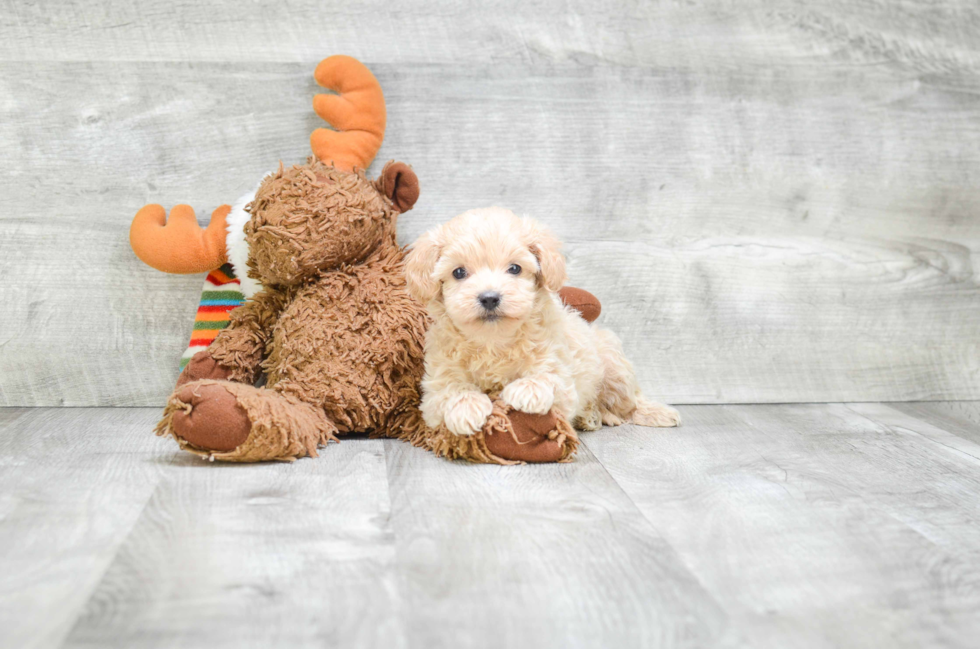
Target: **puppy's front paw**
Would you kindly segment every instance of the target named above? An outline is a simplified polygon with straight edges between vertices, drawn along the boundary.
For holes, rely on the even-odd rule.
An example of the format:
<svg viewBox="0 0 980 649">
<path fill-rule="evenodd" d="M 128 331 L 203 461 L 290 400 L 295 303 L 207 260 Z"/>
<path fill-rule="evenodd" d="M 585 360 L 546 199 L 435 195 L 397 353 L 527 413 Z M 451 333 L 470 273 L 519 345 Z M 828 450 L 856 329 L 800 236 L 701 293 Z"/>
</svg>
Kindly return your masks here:
<svg viewBox="0 0 980 649">
<path fill-rule="evenodd" d="M 450 400 L 444 418 L 444 422 L 448 430 L 457 435 L 464 436 L 473 435 L 482 429 L 493 409 L 492 402 L 487 395 L 476 392 L 465 392 Z"/>
<path fill-rule="evenodd" d="M 554 403 L 554 388 L 550 382 L 539 378 L 527 377 L 510 382 L 503 390 L 500 396 L 505 403 L 515 410 L 531 414 L 545 414 L 550 411 Z"/>
</svg>

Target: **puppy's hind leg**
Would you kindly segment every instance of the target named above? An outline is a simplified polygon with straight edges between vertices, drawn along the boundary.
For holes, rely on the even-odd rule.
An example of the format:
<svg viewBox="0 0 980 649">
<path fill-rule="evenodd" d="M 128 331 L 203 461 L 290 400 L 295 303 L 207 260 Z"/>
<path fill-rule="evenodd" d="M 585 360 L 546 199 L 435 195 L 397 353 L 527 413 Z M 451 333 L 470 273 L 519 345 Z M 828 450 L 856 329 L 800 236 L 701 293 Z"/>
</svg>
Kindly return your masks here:
<svg viewBox="0 0 980 649">
<path fill-rule="evenodd" d="M 637 406 L 632 415 L 631 419 L 632 423 L 640 426 L 657 427 L 675 427 L 681 424 L 681 418 L 679 412 L 675 409 L 666 405 L 654 402 L 646 401 L 641 395 L 637 397 Z"/>
<path fill-rule="evenodd" d="M 642 396 L 632 365 L 625 355 L 620 342 L 614 334 L 605 330 L 595 329 L 596 343 L 603 369 L 603 379 L 600 391 L 599 400 L 602 422 L 608 426 L 617 426 L 623 423 L 633 423 L 640 426 L 657 427 L 672 427 L 680 425 L 680 415 L 675 409 L 665 405 L 648 401 Z"/>
<path fill-rule="evenodd" d="M 597 403 L 593 402 L 585 407 L 583 411 L 576 416 L 572 424 L 575 429 L 583 431 L 592 431 L 599 430 L 602 426 L 602 414 Z"/>
</svg>

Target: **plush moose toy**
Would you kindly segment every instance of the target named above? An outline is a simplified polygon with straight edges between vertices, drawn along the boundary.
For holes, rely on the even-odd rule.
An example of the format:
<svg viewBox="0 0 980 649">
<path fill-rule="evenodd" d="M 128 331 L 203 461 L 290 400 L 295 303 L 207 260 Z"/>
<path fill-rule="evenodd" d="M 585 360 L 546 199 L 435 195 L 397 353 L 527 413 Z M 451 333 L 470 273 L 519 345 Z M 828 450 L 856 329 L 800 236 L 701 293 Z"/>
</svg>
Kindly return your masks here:
<svg viewBox="0 0 980 649">
<path fill-rule="evenodd" d="M 381 145 L 386 121 L 384 98 L 378 82 L 366 67 L 350 57 L 334 56 L 321 61 L 314 74 L 319 84 L 339 94 L 315 96 L 314 111 L 338 130 L 318 129 L 310 136 L 314 155 L 304 164 L 270 173 L 246 203 L 216 209 L 206 230 L 199 227 L 189 207 L 174 207 L 168 223 L 163 207 L 151 204 L 138 211 L 131 229 L 131 243 L 136 254 L 149 265 L 168 272 L 200 272 L 217 268 L 230 257 L 241 275 L 247 269 L 251 295 L 243 305 L 230 311 L 228 324 L 205 350 L 197 353 L 183 369 L 156 433 L 173 437 L 183 449 L 209 459 L 240 462 L 293 459 L 317 455 L 317 449 L 342 434 L 357 432 L 402 439 L 446 457 L 501 464 L 565 460 L 576 450 L 577 436 L 567 421 L 555 413 L 533 415 L 509 410 L 500 400 L 482 432 L 467 438 L 426 427 L 419 411 L 424 338 L 428 322 L 424 307 L 407 294 L 403 272 L 404 250 L 396 242 L 396 218 L 413 207 L 420 193 L 415 172 L 402 162 L 388 162 L 375 182 L 363 174 Z M 584 290 L 563 289 L 566 302 L 594 318 L 599 302 Z M 264 372 L 268 380 L 262 388 L 254 385 Z"/>
</svg>

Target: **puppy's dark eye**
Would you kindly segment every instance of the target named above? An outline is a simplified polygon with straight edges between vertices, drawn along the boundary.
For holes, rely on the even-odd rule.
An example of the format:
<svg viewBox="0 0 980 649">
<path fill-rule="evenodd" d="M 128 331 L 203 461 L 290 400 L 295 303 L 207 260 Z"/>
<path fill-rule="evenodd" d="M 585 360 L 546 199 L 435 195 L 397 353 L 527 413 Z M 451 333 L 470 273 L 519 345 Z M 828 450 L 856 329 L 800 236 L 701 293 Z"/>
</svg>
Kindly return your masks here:
<svg viewBox="0 0 980 649">
<path fill-rule="evenodd" d="M 511 264 L 507 270 L 508 273 L 514 275 L 520 275 L 522 271 L 522 267 L 516 264 Z"/>
<path fill-rule="evenodd" d="M 453 277 L 457 280 L 462 280 L 467 276 L 467 272 L 464 268 L 460 267 L 455 269 L 452 273 Z"/>
</svg>

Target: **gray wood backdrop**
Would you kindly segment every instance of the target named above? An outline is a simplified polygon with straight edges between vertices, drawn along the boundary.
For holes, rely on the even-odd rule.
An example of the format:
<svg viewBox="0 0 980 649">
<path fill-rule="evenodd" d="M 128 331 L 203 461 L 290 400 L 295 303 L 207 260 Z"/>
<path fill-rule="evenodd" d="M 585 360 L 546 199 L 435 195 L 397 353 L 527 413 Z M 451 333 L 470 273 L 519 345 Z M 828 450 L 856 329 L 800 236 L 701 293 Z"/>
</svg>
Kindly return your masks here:
<svg viewBox="0 0 980 649">
<path fill-rule="evenodd" d="M 160 405 L 169 392 L 190 330 L 202 276 L 166 276 L 140 264 L 127 241 L 130 218 L 145 202 L 191 203 L 203 219 L 215 205 L 235 199 L 279 162 L 300 163 L 308 153 L 308 134 L 319 124 L 311 109 L 314 64 L 333 52 L 357 56 L 375 71 L 388 95 L 389 131 L 378 161 L 396 158 L 413 164 L 424 187 L 419 205 L 399 225 L 403 243 L 466 208 L 496 203 L 544 219 L 566 240 L 572 283 L 593 290 L 604 302 L 604 323 L 621 334 L 649 394 L 679 403 L 980 399 L 980 214 L 980 8 L 975 1 L 763 0 L 740 2 L 622 2 L 618 0 L 478 2 L 208 2 L 5 2 L 0 12 L 0 405 Z"/>
</svg>

